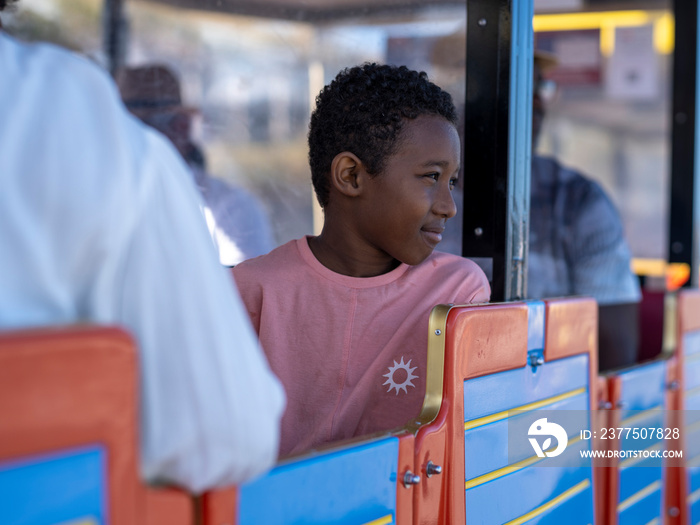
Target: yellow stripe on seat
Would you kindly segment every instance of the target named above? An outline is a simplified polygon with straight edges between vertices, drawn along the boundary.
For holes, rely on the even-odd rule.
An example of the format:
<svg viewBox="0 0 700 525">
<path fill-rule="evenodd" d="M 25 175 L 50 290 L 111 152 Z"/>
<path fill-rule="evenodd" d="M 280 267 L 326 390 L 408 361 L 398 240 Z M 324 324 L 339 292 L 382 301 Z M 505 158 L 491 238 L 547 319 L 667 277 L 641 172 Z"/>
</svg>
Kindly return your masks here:
<svg viewBox="0 0 700 525">
<path fill-rule="evenodd" d="M 619 426 L 622 427 L 628 427 L 633 426 L 640 421 L 649 417 L 655 414 L 662 413 L 663 407 L 659 405 L 643 411 L 628 418 L 621 422 Z"/>
<path fill-rule="evenodd" d="M 509 413 L 515 411 L 526 412 L 535 410 L 543 407 L 581 394 L 586 392 L 586 388 L 582 387 L 559 395 L 548 398 L 500 412 L 465 422 L 464 429 L 468 430 L 494 422 L 509 418 Z"/>
<path fill-rule="evenodd" d="M 646 497 L 660 489 L 662 484 L 661 480 L 657 480 L 641 490 L 626 499 L 617 506 L 617 511 L 622 512 L 626 510 Z"/>
<path fill-rule="evenodd" d="M 619 467 L 620 470 L 624 470 L 648 458 L 642 457 L 641 455 L 638 457 L 631 457 L 620 462 Z M 662 442 L 659 442 L 647 448 L 641 452 L 647 451 L 660 450 Z"/>
<path fill-rule="evenodd" d="M 687 468 L 694 468 L 698 466 L 700 466 L 700 455 L 697 455 L 687 460 L 686 465 Z"/>
<path fill-rule="evenodd" d="M 547 458 L 535 455 L 521 461 L 493 471 L 469 480 L 465 482 L 465 490 L 469 489 L 494 480 L 522 469 Z M 582 439 L 578 436 L 571 439 L 567 442 L 567 447 L 573 445 Z M 547 450 L 555 450 L 554 446 Z"/>
<path fill-rule="evenodd" d="M 687 501 L 688 505 L 692 505 L 697 502 L 700 498 L 700 489 L 698 489 L 693 492 L 687 496 Z"/>
<path fill-rule="evenodd" d="M 695 353 L 684 356 L 684 362 L 686 365 L 695 361 L 700 360 L 700 353 Z"/>
<path fill-rule="evenodd" d="M 89 517 L 85 518 L 79 518 L 75 520 L 71 520 L 67 522 L 62 522 L 55 525 L 99 525 L 99 522 L 93 517 Z"/>
<path fill-rule="evenodd" d="M 391 524 L 394 522 L 392 513 L 381 518 L 368 522 L 362 525 L 386 525 Z"/>
<path fill-rule="evenodd" d="M 519 517 L 504 524 L 505 525 L 520 525 L 536 517 L 553 508 L 570 499 L 583 491 L 591 485 L 589 479 L 585 479 L 567 490 L 558 496 L 536 508 L 526 514 Z"/>
<path fill-rule="evenodd" d="M 685 425 L 684 432 L 687 436 L 687 434 L 691 434 L 695 432 L 700 429 L 700 420 L 689 425 Z"/>
<path fill-rule="evenodd" d="M 699 394 L 700 392 L 700 386 L 698 386 L 691 389 L 685 391 L 684 394 L 686 397 L 690 397 L 696 394 Z"/>
</svg>

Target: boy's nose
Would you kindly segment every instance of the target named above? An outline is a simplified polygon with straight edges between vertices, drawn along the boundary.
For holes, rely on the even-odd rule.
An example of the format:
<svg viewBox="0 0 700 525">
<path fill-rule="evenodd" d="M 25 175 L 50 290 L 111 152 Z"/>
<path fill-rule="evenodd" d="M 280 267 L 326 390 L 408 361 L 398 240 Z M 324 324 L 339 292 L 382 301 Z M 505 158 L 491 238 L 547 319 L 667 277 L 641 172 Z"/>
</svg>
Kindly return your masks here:
<svg viewBox="0 0 700 525">
<path fill-rule="evenodd" d="M 449 187 L 444 187 L 440 189 L 435 202 L 433 210 L 436 215 L 443 216 L 448 219 L 454 217 L 456 214 L 456 205 Z"/>
</svg>

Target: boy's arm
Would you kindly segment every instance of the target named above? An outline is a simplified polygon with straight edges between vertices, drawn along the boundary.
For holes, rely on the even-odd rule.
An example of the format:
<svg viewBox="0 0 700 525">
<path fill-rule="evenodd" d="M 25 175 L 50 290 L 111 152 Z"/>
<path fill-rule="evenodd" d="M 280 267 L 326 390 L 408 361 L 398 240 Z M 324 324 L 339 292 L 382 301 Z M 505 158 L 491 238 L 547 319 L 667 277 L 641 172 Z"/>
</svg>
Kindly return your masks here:
<svg viewBox="0 0 700 525">
<path fill-rule="evenodd" d="M 251 323 L 256 334 L 260 334 L 262 299 L 262 289 L 255 271 L 250 262 L 244 262 L 231 268 L 231 275 L 240 294 L 241 299 L 246 310 Z"/>
<path fill-rule="evenodd" d="M 483 270 L 473 261 L 469 259 L 464 259 L 468 264 L 468 268 L 466 269 L 467 275 L 465 282 L 469 283 L 469 289 L 471 293 L 467 302 L 469 304 L 473 304 L 489 302 L 491 291 L 489 282 L 487 277 Z"/>
</svg>

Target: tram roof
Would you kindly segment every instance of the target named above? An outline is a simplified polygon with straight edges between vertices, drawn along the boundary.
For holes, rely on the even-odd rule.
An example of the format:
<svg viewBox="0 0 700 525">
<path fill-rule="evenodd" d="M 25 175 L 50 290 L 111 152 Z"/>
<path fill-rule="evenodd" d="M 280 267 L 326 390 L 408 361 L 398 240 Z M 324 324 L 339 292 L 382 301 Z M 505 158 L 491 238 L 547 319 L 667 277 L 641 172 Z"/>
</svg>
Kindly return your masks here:
<svg viewBox="0 0 700 525">
<path fill-rule="evenodd" d="M 361 15 L 400 12 L 430 6 L 446 6 L 463 5 L 465 0 L 301 0 L 150 0 L 146 1 L 182 8 L 204 11 L 213 11 L 234 14 L 301 21 L 331 21 Z"/>
<path fill-rule="evenodd" d="M 286 19 L 300 21 L 331 21 L 363 15 L 389 13 L 398 13 L 425 7 L 444 6 L 464 6 L 466 0 L 137 0 L 188 9 L 279 19 Z M 665 4 L 665 0 L 582 0 L 579 10 L 583 11 L 594 10 L 606 10 L 659 8 L 660 4 Z"/>
</svg>

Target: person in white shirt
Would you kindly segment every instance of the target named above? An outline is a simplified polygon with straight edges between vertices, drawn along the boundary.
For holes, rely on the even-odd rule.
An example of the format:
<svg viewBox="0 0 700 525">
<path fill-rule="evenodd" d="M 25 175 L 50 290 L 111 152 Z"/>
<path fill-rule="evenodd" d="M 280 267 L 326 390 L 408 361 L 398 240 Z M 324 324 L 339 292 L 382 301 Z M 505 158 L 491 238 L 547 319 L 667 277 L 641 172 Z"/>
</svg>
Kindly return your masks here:
<svg viewBox="0 0 700 525">
<path fill-rule="evenodd" d="M 87 322 L 122 325 L 135 337 L 139 348 L 141 375 L 141 469 L 145 480 L 176 484 L 195 493 L 248 480 L 269 468 L 277 458 L 280 420 L 285 402 L 282 387 L 268 366 L 230 276 L 219 263 L 200 211 L 201 203 L 188 168 L 170 143 L 127 113 L 109 76 L 88 60 L 48 44 L 23 44 L 0 31 L 0 247 L 0 330 Z"/>
</svg>

